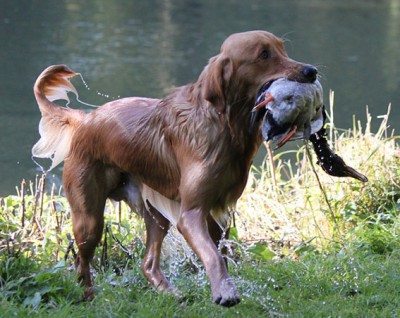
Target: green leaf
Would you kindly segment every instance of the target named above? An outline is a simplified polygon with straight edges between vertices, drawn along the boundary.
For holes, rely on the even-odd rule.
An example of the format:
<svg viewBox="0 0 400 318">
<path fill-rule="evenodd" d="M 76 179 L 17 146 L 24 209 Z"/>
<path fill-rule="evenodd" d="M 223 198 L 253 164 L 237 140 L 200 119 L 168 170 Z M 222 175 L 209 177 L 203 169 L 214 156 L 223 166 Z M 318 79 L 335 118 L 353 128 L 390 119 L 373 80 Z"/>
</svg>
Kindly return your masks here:
<svg viewBox="0 0 400 318">
<path fill-rule="evenodd" d="M 55 273 L 59 272 L 61 270 L 65 269 L 67 267 L 66 263 L 64 259 L 61 259 L 53 268 L 52 272 Z"/>
<path fill-rule="evenodd" d="M 248 247 L 247 250 L 248 252 L 252 253 L 258 257 L 264 260 L 270 260 L 277 255 L 272 251 L 265 245 L 261 243 L 255 243 Z"/>
<path fill-rule="evenodd" d="M 229 230 L 229 239 L 235 241 L 235 242 L 239 242 L 239 238 L 238 231 L 236 227 L 231 227 Z"/>
<path fill-rule="evenodd" d="M 35 292 L 35 293 L 32 297 L 28 297 L 24 299 L 23 304 L 25 306 L 31 306 L 35 308 L 38 307 L 41 301 L 42 297 L 40 293 L 39 292 Z"/>
<path fill-rule="evenodd" d="M 301 255 L 309 253 L 317 253 L 317 251 L 315 247 L 309 244 L 316 238 L 314 237 L 302 243 L 297 246 L 294 250 L 296 254 L 300 256 Z"/>
<path fill-rule="evenodd" d="M 38 273 L 35 278 L 38 283 L 42 283 L 49 280 L 50 278 L 54 276 L 54 274 L 50 272 L 41 272 L 43 273 Z"/>
</svg>

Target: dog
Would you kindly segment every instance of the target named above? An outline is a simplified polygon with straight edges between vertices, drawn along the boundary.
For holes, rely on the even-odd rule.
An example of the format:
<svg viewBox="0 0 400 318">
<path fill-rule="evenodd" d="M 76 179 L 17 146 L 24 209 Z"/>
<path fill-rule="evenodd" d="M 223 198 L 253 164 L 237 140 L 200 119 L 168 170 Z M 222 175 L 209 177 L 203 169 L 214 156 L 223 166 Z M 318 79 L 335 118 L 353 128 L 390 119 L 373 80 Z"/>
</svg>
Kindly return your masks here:
<svg viewBox="0 0 400 318">
<path fill-rule="evenodd" d="M 107 103 L 90 113 L 57 105 L 53 101 L 68 98 L 68 91 L 79 95 L 69 79 L 77 74 L 64 65 L 50 66 L 40 74 L 34 85 L 34 93 L 42 116 L 39 127 L 41 138 L 32 149 L 33 157 L 52 158 L 52 168 L 64 160 L 63 181 L 66 195 L 72 211 L 73 230 L 78 250 L 77 267 L 78 279 L 85 288 L 84 297 L 90 301 L 94 296 L 89 264 L 103 233 L 105 203 L 108 198 L 125 202 L 144 218 L 147 233 L 145 254 L 142 264 L 143 274 L 156 289 L 174 293 L 178 292 L 167 279 L 160 268 L 160 251 L 163 240 L 171 224 L 175 226 L 204 265 L 211 286 L 213 302 L 225 306 L 232 306 L 240 302 L 240 296 L 228 272 L 227 265 L 218 247 L 220 240 L 224 238 L 229 217 L 229 208 L 234 206 L 245 187 L 252 161 L 263 140 L 261 132 L 262 118 L 257 118 L 249 131 L 251 114 L 257 95 L 266 83 L 282 78 L 302 83 L 314 83 L 317 78 L 317 69 L 313 66 L 290 59 L 285 50 L 283 40 L 266 31 L 251 31 L 231 35 L 223 42 L 219 54 L 211 58 L 195 82 L 177 88 L 169 95 L 163 99 L 135 97 L 118 99 Z"/>
</svg>

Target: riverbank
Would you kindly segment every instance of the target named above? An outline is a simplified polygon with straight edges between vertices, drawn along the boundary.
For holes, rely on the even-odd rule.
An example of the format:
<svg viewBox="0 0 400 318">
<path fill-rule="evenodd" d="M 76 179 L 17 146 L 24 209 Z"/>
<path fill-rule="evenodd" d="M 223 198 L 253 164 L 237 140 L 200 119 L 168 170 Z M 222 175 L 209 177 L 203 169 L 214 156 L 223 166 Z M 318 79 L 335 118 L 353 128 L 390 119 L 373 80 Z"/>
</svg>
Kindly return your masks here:
<svg viewBox="0 0 400 318">
<path fill-rule="evenodd" d="M 345 131 L 335 128 L 332 122 L 328 125 L 328 135 L 332 146 L 344 161 L 369 177 L 368 184 L 346 178 L 334 178 L 325 174 L 305 145 L 296 152 L 295 163 L 281 160 L 282 153 L 266 158 L 263 168 L 253 168 L 245 191 L 238 203 L 231 224 L 231 237 L 224 243 L 228 248 L 230 271 L 242 295 L 242 303 L 228 310 L 212 304 L 207 278 L 201 265 L 174 230 L 167 236 L 163 253 L 163 267 L 171 280 L 187 297 L 179 301 L 171 296 L 155 292 L 144 279 L 140 271 L 140 263 L 144 253 L 145 230 L 143 222 L 123 204 L 108 202 L 106 210 L 106 225 L 103 240 L 97 251 L 93 264 L 97 296 L 92 303 L 77 303 L 83 290 L 77 285 L 73 265 L 76 248 L 73 243 L 69 207 L 61 189 L 42 191 L 46 188 L 42 178 L 22 184 L 18 194 L 0 199 L 0 302 L 2 309 L 0 316 L 81 317 L 152 317 L 156 316 L 195 317 L 283 317 L 333 317 L 372 316 L 388 317 L 400 315 L 399 293 L 400 287 L 400 220 L 400 157 L 399 136 L 395 136 L 387 126 L 387 115 L 376 132 L 371 133 L 369 120 L 364 126 L 355 120 L 352 129 Z"/>
</svg>

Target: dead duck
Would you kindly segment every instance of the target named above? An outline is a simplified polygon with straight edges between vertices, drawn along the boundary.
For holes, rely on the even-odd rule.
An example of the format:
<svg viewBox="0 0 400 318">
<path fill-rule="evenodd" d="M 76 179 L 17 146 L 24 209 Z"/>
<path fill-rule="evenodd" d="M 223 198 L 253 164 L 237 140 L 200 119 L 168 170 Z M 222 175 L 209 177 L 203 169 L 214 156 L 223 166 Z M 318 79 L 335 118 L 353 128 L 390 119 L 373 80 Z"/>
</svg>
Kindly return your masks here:
<svg viewBox="0 0 400 318">
<path fill-rule="evenodd" d="M 326 118 L 325 108 L 323 104 L 323 91 L 320 82 L 317 80 L 312 83 L 301 83 L 282 78 L 266 84 L 261 90 L 256 100 L 252 113 L 250 128 L 251 130 L 255 122 L 262 119 L 262 137 L 267 141 L 271 140 L 276 143 L 277 148 L 281 147 L 290 140 L 299 139 L 311 140 L 315 152 L 318 158 L 318 163 L 326 173 L 333 176 L 340 177 L 351 177 L 363 182 L 367 182 L 368 178 L 346 164 L 342 158 L 333 152 L 328 143 L 326 137 L 324 125 Z"/>
</svg>

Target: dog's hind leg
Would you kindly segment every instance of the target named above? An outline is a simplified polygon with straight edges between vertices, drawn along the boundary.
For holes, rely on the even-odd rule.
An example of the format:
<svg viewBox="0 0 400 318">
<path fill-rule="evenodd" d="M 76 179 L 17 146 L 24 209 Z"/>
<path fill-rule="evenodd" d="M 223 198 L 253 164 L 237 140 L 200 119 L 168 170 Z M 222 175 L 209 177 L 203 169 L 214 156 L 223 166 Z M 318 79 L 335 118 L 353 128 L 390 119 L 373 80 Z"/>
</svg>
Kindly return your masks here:
<svg viewBox="0 0 400 318">
<path fill-rule="evenodd" d="M 104 176 L 104 170 L 99 166 L 92 167 L 73 165 L 67 159 L 64 169 L 64 185 L 66 194 L 71 208 L 74 237 L 78 248 L 78 256 L 76 263 L 78 275 L 78 279 L 85 288 L 84 296 L 86 300 L 90 300 L 94 298 L 93 287 L 90 272 L 90 262 L 94 255 L 96 247 L 101 240 L 104 223 L 104 210 L 106 198 L 106 184 Z"/>
<path fill-rule="evenodd" d="M 110 198 L 118 201 L 123 200 L 135 211 L 144 218 L 146 229 L 146 249 L 145 256 L 142 263 L 142 271 L 147 280 L 158 290 L 171 292 L 175 294 L 178 294 L 177 290 L 172 286 L 163 273 L 160 268 L 160 256 L 162 243 L 170 227 L 170 222 L 156 209 L 147 201 L 146 206 L 144 203 L 140 191 L 141 185 L 133 180 L 135 179 L 128 175 L 121 175 L 121 182 L 109 195 Z"/>
<path fill-rule="evenodd" d="M 170 227 L 170 222 L 165 218 L 155 209 L 148 203 L 148 209 L 143 212 L 144 221 L 145 221 L 147 237 L 146 240 L 146 252 L 142 264 L 142 270 L 144 275 L 151 284 L 157 289 L 163 291 L 171 292 L 175 294 L 179 294 L 177 291 L 166 278 L 160 268 L 160 256 L 162 243 Z"/>
</svg>

